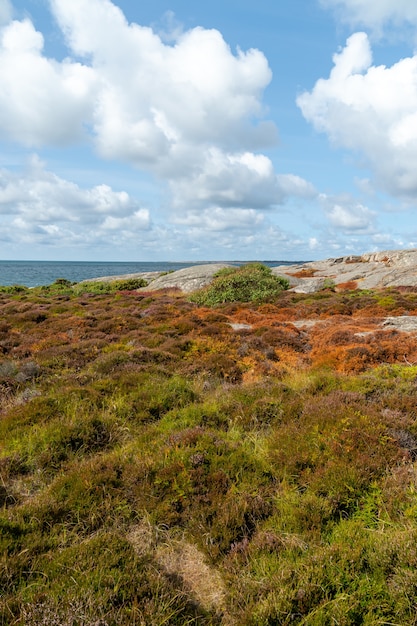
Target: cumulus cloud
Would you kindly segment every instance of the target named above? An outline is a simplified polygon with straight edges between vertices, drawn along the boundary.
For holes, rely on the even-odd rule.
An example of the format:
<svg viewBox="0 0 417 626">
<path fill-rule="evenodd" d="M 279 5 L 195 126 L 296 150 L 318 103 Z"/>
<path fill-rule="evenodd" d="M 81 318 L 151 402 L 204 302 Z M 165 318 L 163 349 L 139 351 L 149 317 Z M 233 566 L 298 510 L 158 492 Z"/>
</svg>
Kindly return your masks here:
<svg viewBox="0 0 417 626">
<path fill-rule="evenodd" d="M 30 159 L 25 170 L 14 172 L 4 168 L 0 170 L 0 239 L 4 251 L 13 250 L 17 245 L 25 247 L 33 253 L 55 257 L 57 253 L 79 258 L 89 255 L 88 250 L 105 250 L 115 258 L 119 257 L 169 259 L 178 255 L 178 249 L 186 250 L 187 259 L 254 258 L 290 258 L 293 253 L 297 259 L 305 257 L 307 239 L 287 233 L 272 222 L 273 213 L 245 207 L 199 205 L 195 210 L 189 207 L 173 213 L 169 219 L 159 223 L 151 217 L 149 210 L 138 203 L 126 191 L 117 191 L 105 184 L 84 188 L 49 171 L 36 155 Z M 268 167 L 259 165 L 262 161 L 258 165 L 259 172 L 268 172 Z"/>
<path fill-rule="evenodd" d="M 35 156 L 31 159 L 26 172 L 17 174 L 5 169 L 0 170 L 0 216 L 3 233 L 21 241 L 28 237 L 33 244 L 41 242 L 55 244 L 61 239 L 73 243 L 91 241 L 98 242 L 109 231 L 120 229 L 119 244 L 123 245 L 123 232 L 136 237 L 151 227 L 149 210 L 140 206 L 125 191 L 115 191 L 105 184 L 88 189 L 84 189 L 46 170 L 43 163 Z"/>
<path fill-rule="evenodd" d="M 216 232 L 231 230 L 237 231 L 248 230 L 259 227 L 264 221 L 263 215 L 253 209 L 224 209 L 221 207 L 214 207 L 197 213 L 190 211 L 175 218 L 173 223 L 184 225 L 189 229 L 197 228 L 205 231 Z"/>
<path fill-rule="evenodd" d="M 272 209 L 278 205 L 283 204 L 288 197 L 313 198 L 318 194 L 313 186 L 302 178 L 291 174 L 276 174 L 274 167 L 270 159 L 264 155 L 249 152 L 237 153 L 227 153 L 215 147 L 206 151 L 200 167 L 195 171 L 187 172 L 183 176 L 172 179 L 170 183 L 174 208 L 178 209 L 186 207 L 199 208 L 220 206 L 227 209 L 238 208 L 264 210 Z"/>
<path fill-rule="evenodd" d="M 177 20 L 174 11 L 169 10 L 164 13 L 160 23 L 153 26 L 153 30 L 158 34 L 162 41 L 167 42 L 174 42 L 183 34 L 184 30 L 182 23 Z"/>
<path fill-rule="evenodd" d="M 304 179 L 297 175 L 291 174 L 278 174 L 277 180 L 283 194 L 287 196 L 292 196 L 307 199 L 312 199 L 317 196 L 317 192 L 313 185 Z"/>
<path fill-rule="evenodd" d="M 106 157 L 123 159 L 141 166 L 153 166 L 163 169 L 165 159 L 195 157 L 202 143 L 230 149 L 244 144 L 249 148 L 271 143 L 276 139 L 275 127 L 268 123 L 254 124 L 252 120 L 263 115 L 261 97 L 272 76 L 265 56 L 258 50 L 232 52 L 219 31 L 200 28 L 176 33 L 175 45 L 168 45 L 150 28 L 128 23 L 120 9 L 108 0 L 74 0 L 70 3 L 63 0 L 51 0 L 51 7 L 65 35 L 71 51 L 84 61 L 77 62 L 69 58 L 61 62 L 44 57 L 44 38 L 29 20 L 11 22 L 1 31 L 0 48 L 0 77 L 5 95 L 0 102 L 0 118 L 4 133 L 23 143 L 41 145 L 61 142 L 78 136 L 83 128 L 92 129 L 99 151 Z"/>
<path fill-rule="evenodd" d="M 108 0 L 73 0 L 70 4 L 65 0 L 51 0 L 51 6 L 73 52 L 90 61 L 102 82 L 93 123 L 100 152 L 105 156 L 121 158 L 144 166 L 173 156 L 187 143 L 193 146 L 202 142 L 229 147 L 241 143 L 242 139 L 254 145 L 266 143 L 271 126 L 257 126 L 252 123 L 253 118 L 262 114 L 261 96 L 272 75 L 265 56 L 258 50 L 232 52 L 219 31 L 197 28 L 184 32 L 177 32 L 175 45 L 167 45 L 152 29 L 135 24 L 128 24 L 121 10 Z"/>
<path fill-rule="evenodd" d="M 60 63 L 45 57 L 43 53 L 44 41 L 42 34 L 36 31 L 32 23 L 28 20 L 11 22 L 0 31 L 0 82 L 2 86 L 0 93 L 0 136 L 14 140 L 28 146 L 35 146 L 70 143 L 81 136 L 84 124 L 92 114 L 95 77 L 92 69 L 84 65 L 68 61 Z"/>
<path fill-rule="evenodd" d="M 417 200 L 417 179 L 415 175 L 417 160 L 417 55 L 402 59 L 390 67 L 372 65 L 372 54 L 368 36 L 364 33 L 356 33 L 348 39 L 345 47 L 333 57 L 334 65 L 329 78 L 318 80 L 311 92 L 305 92 L 298 97 L 297 102 L 304 116 L 318 130 L 326 133 L 334 144 L 356 151 L 365 157 L 365 163 L 372 171 L 374 184 L 396 196 Z"/>
<path fill-rule="evenodd" d="M 265 155 L 256 155 L 252 153 L 229 154 L 213 147 L 205 152 L 204 159 L 197 171 L 188 173 L 171 181 L 171 187 L 175 207 L 187 206 L 200 207 L 218 205 L 225 207 L 267 208 L 283 201 L 284 194 L 273 168 L 272 162 Z"/>
<path fill-rule="evenodd" d="M 413 24 L 417 24 L 417 4 L 412 0 L 379 0 L 375 1 L 365 0 L 320 0 L 321 5 L 326 8 L 334 9 L 339 17 L 354 25 L 367 26 L 379 31 L 384 25 L 391 23 L 396 24 L 403 24 L 407 22 Z"/>
<path fill-rule="evenodd" d="M 373 225 L 374 217 L 374 213 L 360 203 L 350 207 L 343 206 L 339 204 L 335 204 L 327 211 L 327 215 L 330 222 L 334 227 L 342 229 L 344 231 L 368 231 Z"/>
<path fill-rule="evenodd" d="M 129 24 L 121 10 L 109 0 L 50 0 L 50 7 L 64 35 L 71 56 L 61 61 L 47 58 L 44 52 L 44 39 L 29 20 L 13 21 L 0 31 L 0 81 L 4 87 L 0 94 L 0 135 L 28 146 L 62 145 L 76 141 L 92 141 L 98 154 L 103 158 L 121 160 L 152 173 L 156 178 L 167 183 L 172 193 L 173 207 L 177 210 L 189 202 L 204 209 L 213 206 L 241 208 L 266 208 L 277 205 L 289 194 L 302 195 L 311 193 L 308 183 L 291 175 L 276 175 L 268 158 L 258 153 L 261 148 L 277 143 L 277 132 L 273 123 L 265 120 L 262 94 L 273 76 L 263 53 L 255 49 L 232 51 L 218 30 L 198 27 L 184 32 L 170 13 L 166 17 L 167 29 L 158 31 L 135 23 Z"/>
</svg>

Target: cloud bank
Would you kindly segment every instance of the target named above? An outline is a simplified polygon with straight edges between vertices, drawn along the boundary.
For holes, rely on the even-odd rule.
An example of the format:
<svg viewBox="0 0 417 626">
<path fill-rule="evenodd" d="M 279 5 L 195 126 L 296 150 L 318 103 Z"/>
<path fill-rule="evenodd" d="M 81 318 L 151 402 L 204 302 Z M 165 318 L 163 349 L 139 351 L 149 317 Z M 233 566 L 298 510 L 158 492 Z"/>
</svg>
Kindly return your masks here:
<svg viewBox="0 0 417 626">
<path fill-rule="evenodd" d="M 273 77 L 265 56 L 255 49 L 233 53 L 219 32 L 198 27 L 186 32 L 178 32 L 174 43 L 168 44 L 150 28 L 128 23 L 120 9 L 108 0 L 51 0 L 50 5 L 67 42 L 71 56 L 61 62 L 45 57 L 43 37 L 29 20 L 12 22 L 2 29 L 0 41 L 0 81 L 5 87 L 0 96 L 0 134 L 5 138 L 33 148 L 91 140 L 101 158 L 120 160 L 150 172 L 159 179 L 168 183 L 176 206 L 189 202 L 192 188 L 199 184 L 196 202 L 205 206 L 216 205 L 245 207 L 255 202 L 256 207 L 267 208 L 280 202 L 285 194 L 265 157 L 252 152 L 276 141 L 277 131 L 272 123 L 263 120 L 262 93 Z"/>
<path fill-rule="evenodd" d="M 120 244 L 134 236 L 140 241 L 142 232 L 148 230 L 151 224 L 149 211 L 141 206 L 125 192 L 116 192 L 106 185 L 101 185 L 88 189 L 84 189 L 46 170 L 42 162 L 35 156 L 30 160 L 25 174 L 14 174 L 5 169 L 0 169 L 0 217 L 2 221 L 1 238 L 5 241 L 23 240 L 33 245 L 47 243 L 52 236 L 53 245 L 70 247 L 77 244 L 99 244 L 112 231 L 119 229 Z"/>
<path fill-rule="evenodd" d="M 262 97 L 272 78 L 272 73 L 264 54 L 256 49 L 232 51 L 218 30 L 199 27 L 183 32 L 171 14 L 165 23 L 169 31 L 158 33 L 151 28 L 128 22 L 120 9 L 109 0 L 49 0 L 50 8 L 65 39 L 69 56 L 59 61 L 46 55 L 44 38 L 29 19 L 11 20 L 11 5 L 3 3 L 3 26 L 0 30 L 0 81 L 4 88 L 0 94 L 0 138 L 37 150 L 47 147 L 63 148 L 73 145 L 89 145 L 100 158 L 122 162 L 151 174 L 167 190 L 166 215 L 174 230 L 170 235 L 175 239 L 175 228 L 204 237 L 205 231 L 220 233 L 235 229 L 243 239 L 256 228 L 266 226 L 265 212 L 271 212 L 291 198 L 314 198 L 317 194 L 312 184 L 293 174 L 276 173 L 271 160 L 260 151 L 277 143 L 277 128 L 267 119 Z M 37 215 L 38 224 L 31 233 L 64 233 L 69 240 L 82 236 L 76 225 L 92 223 L 91 237 L 97 239 L 121 231 L 121 239 L 150 225 L 150 211 L 137 208 L 127 194 L 123 197 L 105 185 L 84 190 L 39 168 L 39 184 L 35 184 L 33 174 L 18 179 L 4 170 L 0 186 L 1 210 L 6 211 L 16 202 L 18 212 L 13 225 L 22 231 L 28 228 L 30 214 Z M 156 232 L 155 226 L 147 231 L 151 239 Z M 26 191 L 34 184 L 31 197 Z"/>
<path fill-rule="evenodd" d="M 186 30 L 168 13 L 162 31 L 128 22 L 121 10 L 109 0 L 49 0 L 49 7 L 64 38 L 68 57 L 57 59 L 47 55 L 44 37 L 28 18 L 16 20 L 9 0 L 0 1 L 0 139 L 33 152 L 51 148 L 58 152 L 75 145 L 101 159 L 122 163 L 151 175 L 152 184 L 162 190 L 159 214 L 124 191 L 116 191 L 106 184 L 83 187 L 53 174 L 35 157 L 25 173 L 0 169 L 0 215 L 3 241 L 65 242 L 81 246 L 118 244 L 119 249 L 137 244 L 159 251 L 191 250 L 202 258 L 222 255 L 220 250 L 245 249 L 252 258 L 266 249 L 303 250 L 340 249 L 344 241 L 377 236 L 375 212 L 365 202 L 346 195 L 321 194 L 305 179 L 291 172 L 277 172 L 266 150 L 277 145 L 278 133 L 262 101 L 273 75 L 265 55 L 257 49 L 232 50 L 218 30 L 199 27 Z M 312 90 L 302 93 L 296 101 L 305 119 L 330 138 L 332 144 L 355 153 L 368 181 L 362 184 L 363 197 L 381 189 L 407 204 L 417 200 L 417 181 L 414 173 L 417 154 L 417 56 L 406 57 L 390 67 L 374 65 L 369 37 L 364 33 L 354 33 L 335 56 L 329 77 L 318 79 Z M 399 22 L 417 23 L 417 10 L 413 4 L 383 0 L 377 4 L 359 0 L 321 0 L 322 5 L 338 12 L 346 20 L 376 29 Z M 283 214 L 298 236 L 285 232 L 275 224 Z"/>
</svg>

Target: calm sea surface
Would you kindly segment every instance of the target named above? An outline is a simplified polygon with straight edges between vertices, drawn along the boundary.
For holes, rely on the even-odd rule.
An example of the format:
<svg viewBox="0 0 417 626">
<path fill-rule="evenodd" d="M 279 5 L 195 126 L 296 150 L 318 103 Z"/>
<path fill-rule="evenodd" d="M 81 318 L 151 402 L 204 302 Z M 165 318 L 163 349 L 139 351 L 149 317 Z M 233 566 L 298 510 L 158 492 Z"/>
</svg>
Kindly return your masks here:
<svg viewBox="0 0 417 626">
<path fill-rule="evenodd" d="M 17 284 L 31 287 L 50 284 L 59 278 L 64 278 L 77 283 L 82 280 L 107 276 L 113 276 L 153 271 L 173 271 L 204 263 L 194 262 L 81 262 L 27 261 L 0 261 L 0 285 L 4 286 Z M 261 261 L 266 265 L 272 266 L 284 264 L 289 265 L 296 262 L 274 261 Z M 232 263 L 238 265 L 244 263 L 237 261 Z"/>
</svg>

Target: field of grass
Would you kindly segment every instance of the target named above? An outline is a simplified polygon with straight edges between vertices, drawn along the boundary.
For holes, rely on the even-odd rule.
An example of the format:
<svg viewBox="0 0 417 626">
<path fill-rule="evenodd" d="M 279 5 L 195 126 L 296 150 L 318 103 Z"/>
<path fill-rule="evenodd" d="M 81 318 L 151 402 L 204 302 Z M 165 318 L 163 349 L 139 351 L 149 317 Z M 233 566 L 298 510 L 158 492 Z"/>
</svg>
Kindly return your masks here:
<svg viewBox="0 0 417 626">
<path fill-rule="evenodd" d="M 0 626 L 179 626 L 190 625 L 253 626 L 414 625 L 417 621 L 417 336 L 382 326 L 386 316 L 417 315 L 417 294 L 411 290 L 351 291 L 296 294 L 279 289 L 267 302 L 231 302 L 211 307 L 173 292 L 136 292 L 133 285 L 94 289 L 57 281 L 48 288 L 3 288 L 0 303 Z"/>
</svg>

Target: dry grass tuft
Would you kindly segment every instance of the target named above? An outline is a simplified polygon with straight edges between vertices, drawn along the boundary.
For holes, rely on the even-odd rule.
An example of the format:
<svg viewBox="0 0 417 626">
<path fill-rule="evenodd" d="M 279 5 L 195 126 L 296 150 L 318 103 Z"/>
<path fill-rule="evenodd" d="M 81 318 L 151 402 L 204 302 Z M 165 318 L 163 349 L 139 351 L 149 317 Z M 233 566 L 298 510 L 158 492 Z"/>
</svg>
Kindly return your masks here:
<svg viewBox="0 0 417 626">
<path fill-rule="evenodd" d="M 192 544 L 184 540 L 173 540 L 157 546 L 156 555 L 156 560 L 165 571 L 171 576 L 178 577 L 182 580 L 185 590 L 189 592 L 194 601 L 208 611 L 222 612 L 225 599 L 225 587 L 220 573 L 206 563 L 204 555 Z"/>
<path fill-rule="evenodd" d="M 159 526 L 152 524 L 149 518 L 145 518 L 131 529 L 127 536 L 137 555 L 142 557 L 146 556 L 151 557 L 166 574 L 180 584 L 186 594 L 190 596 L 190 601 L 208 611 L 213 611 L 218 614 L 222 613 L 224 608 L 226 592 L 224 583 L 220 574 L 216 569 L 207 564 L 204 554 L 193 544 L 182 538 L 173 537 L 169 530 L 163 526 Z"/>
</svg>

